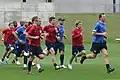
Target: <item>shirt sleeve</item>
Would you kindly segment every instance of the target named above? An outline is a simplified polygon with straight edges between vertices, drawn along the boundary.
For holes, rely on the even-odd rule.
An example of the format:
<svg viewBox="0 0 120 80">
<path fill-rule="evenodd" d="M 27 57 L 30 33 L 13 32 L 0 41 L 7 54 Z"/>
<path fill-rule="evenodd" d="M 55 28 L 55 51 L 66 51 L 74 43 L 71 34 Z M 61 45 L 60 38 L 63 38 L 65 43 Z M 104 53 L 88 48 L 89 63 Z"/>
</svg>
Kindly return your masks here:
<svg viewBox="0 0 120 80">
<path fill-rule="evenodd" d="M 98 32 L 100 26 L 97 24 L 96 24 L 93 29 L 93 32 Z"/>
<path fill-rule="evenodd" d="M 7 33 L 8 29 L 4 29 L 2 32 L 3 34 Z"/>
<path fill-rule="evenodd" d="M 23 32 L 23 28 L 19 27 L 21 28 L 19 28 L 14 32 L 17 34 L 21 32 Z"/>
<path fill-rule="evenodd" d="M 29 31 L 28 30 L 28 35 L 32 35 L 32 34 L 34 31 L 33 27 L 32 29 L 31 27 Z"/>
</svg>

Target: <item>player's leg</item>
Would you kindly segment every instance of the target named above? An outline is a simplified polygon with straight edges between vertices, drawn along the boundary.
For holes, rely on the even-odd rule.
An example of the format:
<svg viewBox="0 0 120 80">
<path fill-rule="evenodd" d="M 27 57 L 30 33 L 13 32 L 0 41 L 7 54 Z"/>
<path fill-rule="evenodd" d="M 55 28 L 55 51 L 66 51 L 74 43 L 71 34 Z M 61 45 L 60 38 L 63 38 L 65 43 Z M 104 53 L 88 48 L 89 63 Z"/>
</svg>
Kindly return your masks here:
<svg viewBox="0 0 120 80">
<path fill-rule="evenodd" d="M 60 67 L 63 68 L 67 68 L 64 64 L 64 43 L 62 43 L 64 42 L 60 43 L 59 49 L 60 57 Z"/>
<path fill-rule="evenodd" d="M 9 57 L 12 52 L 14 52 L 14 47 L 10 45 L 9 48 L 9 50 L 5 58 L 7 63 L 8 63 Z"/>
<path fill-rule="evenodd" d="M 56 60 L 55 49 L 54 51 L 55 44 L 52 44 L 46 41 L 46 45 L 48 50 L 51 54 L 52 56 L 52 62 L 55 68 L 55 70 L 57 70 L 61 68 L 57 65 Z"/>
<path fill-rule="evenodd" d="M 20 65 L 21 64 L 18 59 L 20 56 L 22 52 L 22 49 L 19 44 L 16 44 L 15 49 L 15 53 L 16 55 L 14 59 L 15 59 L 17 65 Z"/>
<path fill-rule="evenodd" d="M 80 63 L 83 64 L 83 62 L 87 59 L 95 59 L 98 53 L 100 53 L 101 48 L 100 50 L 101 46 L 101 44 L 96 43 L 92 43 L 92 47 L 91 48 L 92 54 L 83 55 L 81 58 Z"/>
<path fill-rule="evenodd" d="M 106 47 L 101 50 L 101 51 L 104 57 L 105 62 L 106 64 L 106 68 L 108 73 L 112 72 L 116 69 L 113 68 L 113 69 L 110 67 L 108 55 L 107 48 L 106 44 L 102 44 L 106 46 L 102 46 L 104 47 Z"/>
<path fill-rule="evenodd" d="M 72 64 L 73 60 L 78 52 L 78 47 L 76 46 L 72 46 L 72 56 L 71 56 L 68 64 L 68 68 L 71 69 L 72 69 Z"/>
<path fill-rule="evenodd" d="M 76 53 L 75 59 L 76 64 L 77 62 L 77 57 L 81 57 L 82 55 L 86 55 L 86 53 L 85 49 L 83 45 L 79 46 L 78 45 L 78 49 L 79 53 L 77 55 Z"/>
<path fill-rule="evenodd" d="M 29 56 L 28 67 L 28 74 L 32 74 L 31 70 L 32 64 L 33 59 L 34 61 L 34 55 L 31 54 L 30 58 Z"/>
<path fill-rule="evenodd" d="M 26 70 L 27 68 L 27 64 L 29 53 L 28 52 L 27 45 L 25 44 L 20 46 L 24 48 L 22 49 L 23 51 L 24 58 L 24 62 L 23 69 Z M 25 47 L 23 47 L 23 46 L 24 46 Z"/>
<path fill-rule="evenodd" d="M 4 44 L 6 48 L 5 52 L 2 58 L 2 62 L 3 62 L 9 50 L 9 46 L 5 41 Z"/>
<path fill-rule="evenodd" d="M 37 58 L 38 60 L 37 60 L 37 64 L 36 65 L 38 69 L 39 72 L 41 72 L 45 70 L 41 67 L 40 60 L 42 60 L 44 58 L 44 54 L 40 54 L 38 55 L 38 58 Z M 38 58 L 39 58 L 39 59 Z"/>
</svg>

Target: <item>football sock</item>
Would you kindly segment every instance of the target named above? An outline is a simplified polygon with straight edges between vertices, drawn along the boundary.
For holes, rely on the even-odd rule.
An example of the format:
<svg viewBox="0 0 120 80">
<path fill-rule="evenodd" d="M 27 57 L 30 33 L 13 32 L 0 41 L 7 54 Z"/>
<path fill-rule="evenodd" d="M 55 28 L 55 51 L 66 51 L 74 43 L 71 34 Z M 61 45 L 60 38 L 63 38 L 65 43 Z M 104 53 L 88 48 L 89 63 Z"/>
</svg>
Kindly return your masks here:
<svg viewBox="0 0 120 80">
<path fill-rule="evenodd" d="M 28 72 L 30 72 L 31 71 L 32 61 L 29 61 L 28 64 Z"/>
<path fill-rule="evenodd" d="M 28 60 L 27 56 L 24 56 L 24 64 L 27 64 L 27 58 Z"/>
<path fill-rule="evenodd" d="M 106 68 L 107 70 L 111 67 L 110 66 L 109 64 L 106 64 Z"/>
<path fill-rule="evenodd" d="M 62 66 L 64 62 L 64 55 L 60 55 L 60 62 Z"/>
<path fill-rule="evenodd" d="M 57 65 L 56 63 L 53 64 L 55 68 Z"/>
</svg>

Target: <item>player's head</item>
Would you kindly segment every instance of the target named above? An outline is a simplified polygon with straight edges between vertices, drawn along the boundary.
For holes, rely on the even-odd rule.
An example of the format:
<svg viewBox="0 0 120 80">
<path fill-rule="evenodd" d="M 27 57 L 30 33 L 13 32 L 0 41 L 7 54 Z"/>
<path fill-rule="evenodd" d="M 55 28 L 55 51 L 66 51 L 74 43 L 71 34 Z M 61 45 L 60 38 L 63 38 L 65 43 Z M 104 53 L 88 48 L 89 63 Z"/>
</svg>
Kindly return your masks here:
<svg viewBox="0 0 120 80">
<path fill-rule="evenodd" d="M 63 24 L 65 20 L 66 19 L 60 18 L 59 17 L 58 22 L 61 26 L 62 24 L 63 26 Z"/>
<path fill-rule="evenodd" d="M 25 21 L 20 21 L 20 26 L 24 26 L 25 25 Z"/>
<path fill-rule="evenodd" d="M 82 22 L 80 20 L 76 20 L 75 23 L 75 24 L 77 28 L 81 28 L 82 26 Z"/>
<path fill-rule="evenodd" d="M 106 15 L 104 13 L 100 13 L 102 14 L 99 14 L 99 20 L 103 22 L 107 21 L 106 20 Z"/>
<path fill-rule="evenodd" d="M 29 25 L 29 20 L 25 20 L 25 26 L 28 27 Z"/>
<path fill-rule="evenodd" d="M 33 23 L 30 21 L 29 20 L 28 26 L 32 26 Z"/>
<path fill-rule="evenodd" d="M 32 23 L 35 25 L 37 25 L 38 20 L 38 16 L 34 16 L 33 18 L 32 16 Z"/>
<path fill-rule="evenodd" d="M 41 19 L 39 17 L 37 21 L 37 26 L 41 26 Z"/>
<path fill-rule="evenodd" d="M 10 29 L 14 28 L 13 22 L 10 22 L 8 25 Z"/>
<path fill-rule="evenodd" d="M 55 17 L 50 17 L 49 19 L 49 23 L 51 23 L 53 25 L 57 24 L 56 23 Z"/>
<path fill-rule="evenodd" d="M 14 28 L 15 27 L 17 27 L 17 21 L 13 21 Z"/>
</svg>

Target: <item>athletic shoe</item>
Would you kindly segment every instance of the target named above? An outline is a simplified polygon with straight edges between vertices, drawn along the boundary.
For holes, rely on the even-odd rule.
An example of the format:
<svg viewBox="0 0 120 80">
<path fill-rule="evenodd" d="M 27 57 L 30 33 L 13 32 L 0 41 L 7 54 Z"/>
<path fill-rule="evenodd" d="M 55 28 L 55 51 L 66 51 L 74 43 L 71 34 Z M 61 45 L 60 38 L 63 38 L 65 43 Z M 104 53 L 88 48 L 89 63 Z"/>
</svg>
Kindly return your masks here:
<svg viewBox="0 0 120 80">
<path fill-rule="evenodd" d="M 68 64 L 68 69 L 72 70 L 72 65 L 70 64 Z"/>
<path fill-rule="evenodd" d="M 114 68 L 109 68 L 107 71 L 108 74 L 114 71 L 116 69 Z"/>
<path fill-rule="evenodd" d="M 66 69 L 67 67 L 64 65 L 60 65 L 60 68 L 62 68 Z"/>
</svg>

